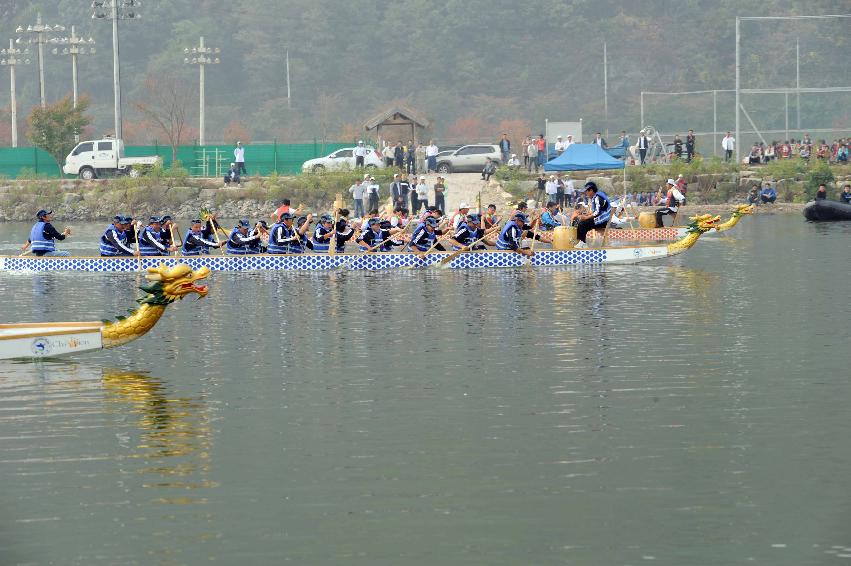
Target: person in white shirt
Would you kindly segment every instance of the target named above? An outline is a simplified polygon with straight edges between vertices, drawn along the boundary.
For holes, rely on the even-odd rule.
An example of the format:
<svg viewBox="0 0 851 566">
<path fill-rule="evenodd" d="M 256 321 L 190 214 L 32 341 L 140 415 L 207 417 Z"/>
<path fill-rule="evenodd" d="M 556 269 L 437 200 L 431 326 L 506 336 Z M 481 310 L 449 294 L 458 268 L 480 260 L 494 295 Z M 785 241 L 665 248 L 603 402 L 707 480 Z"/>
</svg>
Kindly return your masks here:
<svg viewBox="0 0 851 566">
<path fill-rule="evenodd" d="M 349 189 L 349 191 L 352 195 L 354 201 L 355 217 L 360 218 L 364 217 L 365 211 L 364 201 L 366 194 L 366 184 L 358 179 Z"/>
<path fill-rule="evenodd" d="M 668 179 L 666 187 L 667 190 L 666 195 L 665 205 L 655 211 L 656 223 L 656 227 L 660 228 L 664 227 L 663 220 L 663 216 L 667 215 L 676 214 L 680 205 L 684 202 L 685 198 L 683 194 L 676 188 L 676 182 L 672 179 Z"/>
<path fill-rule="evenodd" d="M 427 162 L 427 173 L 436 172 L 437 168 L 437 156 L 439 152 L 439 147 L 436 145 L 434 140 L 430 140 L 429 145 L 426 147 L 425 151 Z"/>
<path fill-rule="evenodd" d="M 507 165 L 509 168 L 516 169 L 520 167 L 520 161 L 516 154 L 512 154 L 509 160 L 508 161 Z"/>
<path fill-rule="evenodd" d="M 386 167 L 393 167 L 394 163 L 394 148 L 389 143 L 385 141 L 382 150 L 382 155 L 384 159 Z"/>
<path fill-rule="evenodd" d="M 357 146 L 354 150 L 353 153 L 355 157 L 355 167 L 365 167 L 365 158 L 367 155 L 368 151 L 364 144 L 363 140 L 359 140 Z"/>
<path fill-rule="evenodd" d="M 545 191 L 546 195 L 547 203 L 538 203 L 545 205 L 550 202 L 557 202 L 558 184 L 554 175 L 551 175 L 545 185 Z"/>
<path fill-rule="evenodd" d="M 565 143 L 565 150 L 575 143 L 574 139 L 572 135 L 568 135 L 567 137 L 567 141 Z"/>
<path fill-rule="evenodd" d="M 593 143 L 599 146 L 600 148 L 605 149 L 608 147 L 606 141 L 602 137 L 601 133 L 597 132 Z"/>
<path fill-rule="evenodd" d="M 470 205 L 465 202 L 460 203 L 458 211 L 454 214 L 452 218 L 452 223 L 453 229 L 456 233 L 459 225 L 462 221 L 466 219 L 470 209 Z"/>
<path fill-rule="evenodd" d="M 577 195 L 574 181 L 573 181 L 568 174 L 565 184 L 565 199 L 568 204 L 573 205 L 578 199 L 578 195 Z"/>
<path fill-rule="evenodd" d="M 237 173 L 247 175 L 247 171 L 245 165 L 245 150 L 241 142 L 242 141 L 237 141 L 236 147 L 234 150 L 235 163 L 237 168 Z"/>
<path fill-rule="evenodd" d="M 426 177 L 421 176 L 416 186 L 416 192 L 418 200 L 419 208 L 426 209 L 428 206 L 428 199 L 429 187 L 426 181 Z"/>
<path fill-rule="evenodd" d="M 557 136 L 557 140 L 554 145 L 554 149 L 557 155 L 561 155 L 566 149 L 568 146 L 563 140 L 561 135 Z"/>
<path fill-rule="evenodd" d="M 725 152 L 725 162 L 729 162 L 733 155 L 735 148 L 735 138 L 731 134 L 731 132 L 727 132 L 725 136 L 721 142 L 722 148 Z"/>
</svg>

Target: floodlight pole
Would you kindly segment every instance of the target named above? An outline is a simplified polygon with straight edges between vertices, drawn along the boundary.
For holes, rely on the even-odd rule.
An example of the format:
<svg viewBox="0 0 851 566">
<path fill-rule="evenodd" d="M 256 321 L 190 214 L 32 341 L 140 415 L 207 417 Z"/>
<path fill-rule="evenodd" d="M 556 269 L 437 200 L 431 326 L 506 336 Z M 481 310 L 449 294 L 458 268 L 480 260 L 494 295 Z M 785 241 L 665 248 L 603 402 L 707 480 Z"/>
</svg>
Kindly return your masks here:
<svg viewBox="0 0 851 566">
<path fill-rule="evenodd" d="M 640 97 L 640 119 L 639 130 L 643 129 L 644 127 L 644 96 L 645 92 L 641 90 Z"/>
<path fill-rule="evenodd" d="M 713 90 L 713 156 L 717 156 L 717 94 L 718 90 Z"/>
<path fill-rule="evenodd" d="M 609 134 L 608 129 L 608 84 L 607 61 L 607 45 L 605 41 L 603 44 L 604 72 L 604 130 L 607 138 Z"/>
<path fill-rule="evenodd" d="M 800 42 L 799 38 L 796 38 L 796 88 L 798 92 L 796 93 L 797 101 L 796 99 L 797 119 L 797 128 L 800 132 L 801 126 L 800 116 L 801 118 L 800 108 Z"/>
<path fill-rule="evenodd" d="M 735 131 L 735 150 L 734 154 L 736 159 L 736 164 L 740 163 L 739 154 L 741 141 L 740 138 L 740 28 L 741 18 L 736 16 L 735 37 Z"/>
</svg>

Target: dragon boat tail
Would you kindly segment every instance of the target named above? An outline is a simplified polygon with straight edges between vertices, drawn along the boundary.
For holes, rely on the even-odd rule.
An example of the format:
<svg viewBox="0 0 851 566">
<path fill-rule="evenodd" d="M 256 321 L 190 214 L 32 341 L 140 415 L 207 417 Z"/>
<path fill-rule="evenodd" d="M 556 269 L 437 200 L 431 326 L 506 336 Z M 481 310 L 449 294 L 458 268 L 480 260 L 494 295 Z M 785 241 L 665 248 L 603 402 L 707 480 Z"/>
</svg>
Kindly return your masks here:
<svg viewBox="0 0 851 566">
<path fill-rule="evenodd" d="M 210 270 L 204 267 L 194 270 L 183 263 L 170 268 L 164 265 L 148 268 L 146 276 L 147 282 L 139 288 L 147 294 L 139 300 L 140 306 L 132 311 L 127 317 L 117 317 L 115 321 L 0 324 L 0 359 L 37 358 L 54 357 L 104 348 L 113 348 L 130 342 L 144 335 L 154 327 L 170 304 L 190 294 L 196 294 L 200 297 L 206 296 L 208 288 L 197 283 L 209 276 Z"/>
</svg>

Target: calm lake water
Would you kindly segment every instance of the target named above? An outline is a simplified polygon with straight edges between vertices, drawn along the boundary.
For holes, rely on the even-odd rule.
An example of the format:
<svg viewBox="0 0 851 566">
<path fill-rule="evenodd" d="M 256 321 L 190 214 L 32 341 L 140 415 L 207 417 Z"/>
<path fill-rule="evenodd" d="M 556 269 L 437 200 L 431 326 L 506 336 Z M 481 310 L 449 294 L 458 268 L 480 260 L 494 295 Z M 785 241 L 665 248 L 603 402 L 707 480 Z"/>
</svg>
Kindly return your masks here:
<svg viewBox="0 0 851 566">
<path fill-rule="evenodd" d="M 123 348 L 40 364 L 0 362 L 0 564 L 210 564 L 515 565 L 823 565 L 851 563 L 851 375 L 849 283 L 851 224 L 809 225 L 798 215 L 747 218 L 733 231 L 701 241 L 693 251 L 674 259 L 632 267 L 534 270 L 212 274 L 208 298 L 174 304 L 150 335 Z M 96 320 L 124 313 L 139 295 L 137 275 L 0 274 L 0 321 Z M 1 224 L 0 249 L 11 250 L 27 235 L 27 225 Z M 94 236 L 101 225 L 78 229 Z"/>
</svg>

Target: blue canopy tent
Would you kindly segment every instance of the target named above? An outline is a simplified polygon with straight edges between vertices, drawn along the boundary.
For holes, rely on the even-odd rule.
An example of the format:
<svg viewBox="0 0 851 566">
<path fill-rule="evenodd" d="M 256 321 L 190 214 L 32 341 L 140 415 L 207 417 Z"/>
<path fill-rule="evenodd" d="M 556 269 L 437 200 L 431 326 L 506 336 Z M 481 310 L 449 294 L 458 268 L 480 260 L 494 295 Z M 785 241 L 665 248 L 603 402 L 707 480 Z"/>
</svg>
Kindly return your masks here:
<svg viewBox="0 0 851 566">
<path fill-rule="evenodd" d="M 551 160 L 544 165 L 544 170 L 548 172 L 559 171 L 600 170 L 620 169 L 625 168 L 625 163 L 613 157 L 604 150 L 595 144 L 572 144 L 559 156 Z"/>
</svg>

